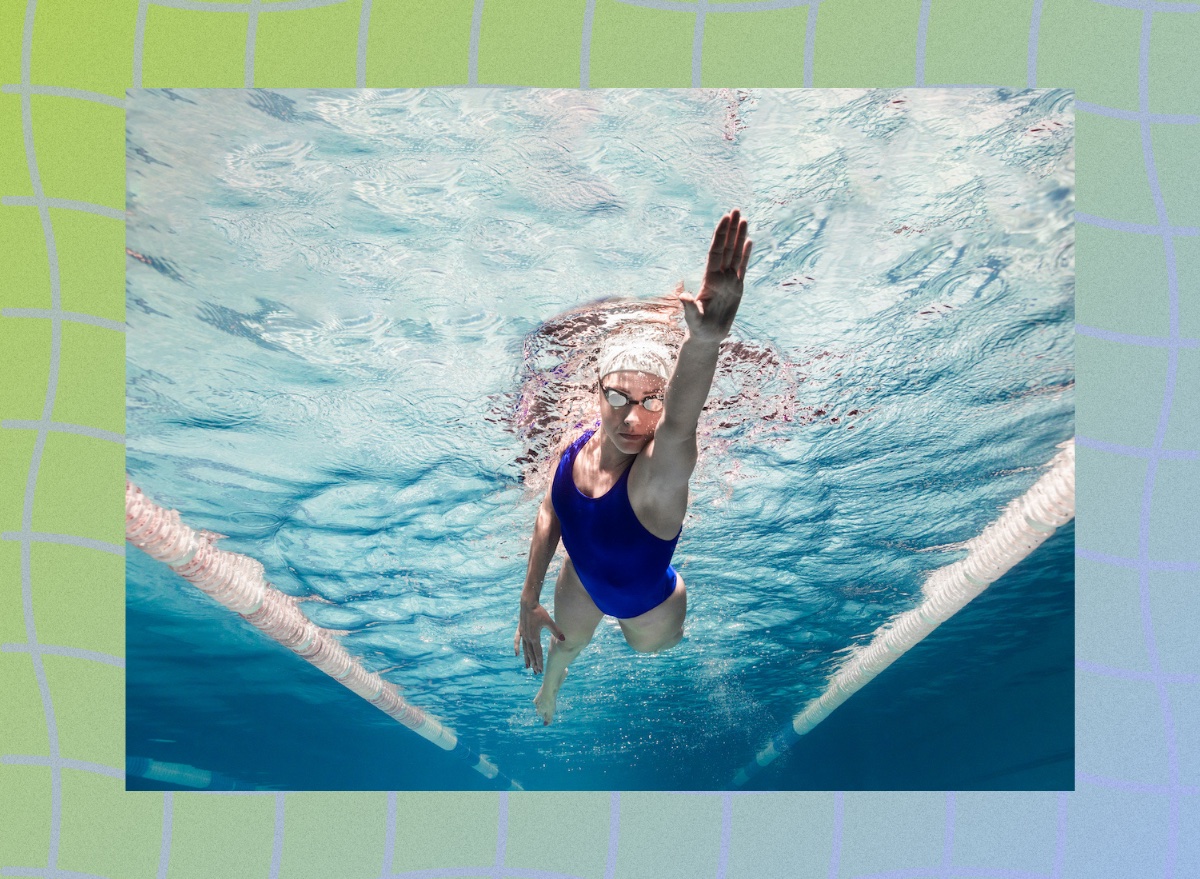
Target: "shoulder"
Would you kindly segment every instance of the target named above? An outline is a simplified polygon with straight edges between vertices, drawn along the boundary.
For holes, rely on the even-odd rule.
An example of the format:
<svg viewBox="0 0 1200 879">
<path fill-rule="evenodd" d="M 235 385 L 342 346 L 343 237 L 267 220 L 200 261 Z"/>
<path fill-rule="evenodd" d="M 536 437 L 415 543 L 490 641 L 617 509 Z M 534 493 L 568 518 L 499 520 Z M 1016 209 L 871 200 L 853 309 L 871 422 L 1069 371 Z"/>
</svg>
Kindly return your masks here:
<svg viewBox="0 0 1200 879">
<path fill-rule="evenodd" d="M 573 441 L 569 443 L 564 454 L 576 454 L 589 442 L 596 432 L 595 428 L 589 428 L 576 437 Z"/>
<path fill-rule="evenodd" d="M 564 438 L 560 440 L 558 447 L 559 451 L 554 456 L 560 467 L 566 462 L 571 461 L 575 458 L 594 433 L 594 430 L 587 430 L 571 439 Z"/>
</svg>

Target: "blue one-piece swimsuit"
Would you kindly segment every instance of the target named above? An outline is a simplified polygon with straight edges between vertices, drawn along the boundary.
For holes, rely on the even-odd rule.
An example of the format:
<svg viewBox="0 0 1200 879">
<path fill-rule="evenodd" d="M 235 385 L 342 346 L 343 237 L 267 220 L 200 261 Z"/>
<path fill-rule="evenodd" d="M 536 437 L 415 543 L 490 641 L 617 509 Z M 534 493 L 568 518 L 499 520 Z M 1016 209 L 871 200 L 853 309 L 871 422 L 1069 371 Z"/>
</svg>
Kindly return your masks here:
<svg viewBox="0 0 1200 879">
<path fill-rule="evenodd" d="M 561 540 L 585 589 L 602 613 L 625 620 L 640 615 L 664 602 L 675 589 L 677 575 L 670 563 L 679 537 L 665 541 L 650 533 L 638 520 L 630 502 L 627 487 L 629 468 L 624 471 L 610 490 L 600 497 L 592 498 L 580 492 L 573 480 L 573 463 L 580 449 L 593 434 L 594 430 L 582 434 L 562 455 L 552 483 L 551 500 L 561 526 Z"/>
</svg>

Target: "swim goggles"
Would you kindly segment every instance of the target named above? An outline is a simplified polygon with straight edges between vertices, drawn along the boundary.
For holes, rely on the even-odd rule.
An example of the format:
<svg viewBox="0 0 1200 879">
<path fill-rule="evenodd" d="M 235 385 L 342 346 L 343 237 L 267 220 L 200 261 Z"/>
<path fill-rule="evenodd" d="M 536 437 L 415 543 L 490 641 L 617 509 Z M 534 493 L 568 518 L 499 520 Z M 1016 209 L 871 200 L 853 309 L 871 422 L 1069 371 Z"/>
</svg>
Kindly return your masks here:
<svg viewBox="0 0 1200 879">
<path fill-rule="evenodd" d="M 617 410 L 631 404 L 639 404 L 648 412 L 657 412 L 663 409 L 664 402 L 661 396 L 652 396 L 637 400 L 633 400 L 626 395 L 614 389 L 604 387 L 601 383 L 600 388 L 610 406 Z"/>
</svg>

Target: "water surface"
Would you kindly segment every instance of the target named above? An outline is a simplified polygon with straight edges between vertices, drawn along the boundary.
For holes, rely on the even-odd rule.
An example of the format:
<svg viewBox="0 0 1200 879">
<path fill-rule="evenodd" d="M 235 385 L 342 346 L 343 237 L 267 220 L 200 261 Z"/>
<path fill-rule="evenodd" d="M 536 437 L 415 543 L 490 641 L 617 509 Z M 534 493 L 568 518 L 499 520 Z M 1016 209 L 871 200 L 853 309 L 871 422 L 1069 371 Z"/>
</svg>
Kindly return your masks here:
<svg viewBox="0 0 1200 879">
<path fill-rule="evenodd" d="M 128 472 L 150 497 L 264 563 L 270 580 L 415 704 L 444 720 L 528 788 L 717 789 L 821 686 L 845 653 L 919 598 L 921 582 L 1031 485 L 1073 428 L 1073 119 L 1069 91 L 547 91 L 467 89 L 381 92 L 139 91 L 128 113 Z M 675 563 L 689 584 L 689 623 L 681 647 L 653 658 L 633 653 L 607 620 L 563 687 L 556 724 L 544 730 L 530 703 L 537 685 L 510 651 L 530 532 L 546 465 L 590 417 L 579 393 L 603 317 L 697 284 L 715 219 L 735 205 L 750 218 L 755 246 L 744 302 L 701 426 L 703 451 Z M 162 567 L 131 549 L 128 564 L 128 753 L 204 767 L 252 785 L 277 788 L 465 788 L 487 783 L 223 611 Z M 1069 785 L 1070 698 L 1060 699 L 1071 646 L 1028 660 L 1042 645 L 1070 640 L 1073 529 L 1067 529 L 991 590 L 998 593 L 910 662 L 921 683 L 880 681 L 853 698 L 866 719 L 926 697 L 941 708 L 892 716 L 913 743 L 980 711 L 954 709 L 984 676 L 1023 704 L 1046 703 L 1029 736 L 987 726 L 1003 753 L 953 760 L 956 784 L 917 783 L 903 756 L 868 762 L 842 737 L 759 776 L 764 786 L 963 787 Z M 845 769 L 818 780 L 801 763 Z M 1029 762 L 1055 771 L 1021 775 Z"/>
</svg>

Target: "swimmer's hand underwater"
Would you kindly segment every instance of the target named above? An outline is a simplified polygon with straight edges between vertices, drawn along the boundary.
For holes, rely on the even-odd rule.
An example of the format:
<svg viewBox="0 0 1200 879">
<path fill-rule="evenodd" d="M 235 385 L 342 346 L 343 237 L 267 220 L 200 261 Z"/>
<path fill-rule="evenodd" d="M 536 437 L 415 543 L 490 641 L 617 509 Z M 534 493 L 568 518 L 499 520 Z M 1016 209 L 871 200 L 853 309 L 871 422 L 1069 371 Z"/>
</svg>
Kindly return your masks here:
<svg viewBox="0 0 1200 879">
<path fill-rule="evenodd" d="M 705 277 L 699 295 L 681 293 L 677 296 L 683 306 L 690 336 L 698 341 L 721 342 L 729 333 L 742 298 L 744 279 L 753 244 L 747 240 L 748 224 L 736 209 L 721 219 L 715 231 L 708 254 Z"/>
<path fill-rule="evenodd" d="M 520 600 L 519 624 L 514 639 L 514 655 L 519 655 L 523 647 L 526 668 L 532 668 L 536 675 L 543 672 L 543 655 L 541 641 L 541 630 L 548 627 L 559 641 L 565 641 L 565 635 L 552 618 L 549 612 L 540 602 L 540 595 L 549 564 L 560 542 L 561 527 L 553 508 L 551 497 L 548 492 L 540 506 L 531 543 L 528 569 Z"/>
<path fill-rule="evenodd" d="M 520 605 L 519 625 L 514 640 L 514 655 L 518 655 L 523 647 L 526 668 L 532 668 L 536 675 L 543 672 L 543 652 L 541 642 L 541 628 L 549 628 L 558 641 L 565 641 L 565 636 L 553 620 L 548 610 L 535 599 L 531 605 L 523 597 Z"/>
</svg>

